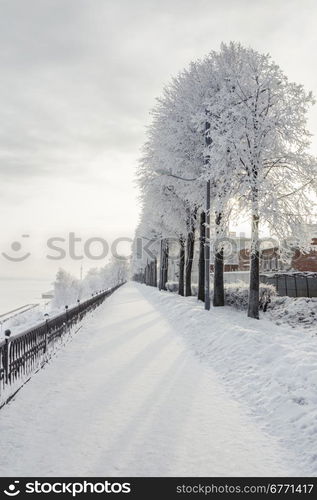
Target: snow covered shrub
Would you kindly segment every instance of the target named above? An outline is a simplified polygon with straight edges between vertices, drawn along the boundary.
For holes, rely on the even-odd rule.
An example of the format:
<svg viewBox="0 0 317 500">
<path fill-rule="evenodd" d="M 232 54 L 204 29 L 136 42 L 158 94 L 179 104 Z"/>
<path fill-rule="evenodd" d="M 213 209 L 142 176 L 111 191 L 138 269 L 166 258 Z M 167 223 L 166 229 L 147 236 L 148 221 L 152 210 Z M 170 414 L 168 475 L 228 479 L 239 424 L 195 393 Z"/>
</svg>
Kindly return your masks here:
<svg viewBox="0 0 317 500">
<path fill-rule="evenodd" d="M 194 283 L 191 286 L 192 294 L 193 296 L 197 296 L 198 294 L 198 284 Z"/>
<path fill-rule="evenodd" d="M 245 309 L 248 307 L 249 287 L 248 283 L 240 282 L 225 284 L 225 305 L 233 306 L 239 309 Z M 260 309 L 266 311 L 268 305 L 271 301 L 272 297 L 276 296 L 276 290 L 273 285 L 265 284 L 260 284 Z M 178 283 L 173 281 L 167 282 L 167 290 L 171 292 L 178 293 Z M 198 289 L 198 284 L 192 284 L 192 295 L 197 297 Z M 213 298 L 213 289 L 211 286 L 210 296 L 211 294 L 211 302 Z"/>
<path fill-rule="evenodd" d="M 179 292 L 178 291 L 178 283 L 174 281 L 170 281 L 166 283 L 166 287 L 168 291 L 175 293 Z"/>
<path fill-rule="evenodd" d="M 248 305 L 249 295 L 249 285 L 246 283 L 240 282 L 235 283 L 225 284 L 225 305 L 231 305 L 239 309 L 247 309 Z M 267 305 L 271 300 L 271 296 L 272 297 L 276 295 L 276 290 L 273 285 L 265 284 L 260 283 L 260 308 L 266 311 Z"/>
<path fill-rule="evenodd" d="M 166 283 L 166 287 L 168 291 L 175 293 L 179 292 L 178 291 L 178 282 L 174 281 L 170 281 Z M 191 285 L 192 295 L 193 296 L 197 296 L 198 292 L 198 285 L 195 283 Z"/>
</svg>

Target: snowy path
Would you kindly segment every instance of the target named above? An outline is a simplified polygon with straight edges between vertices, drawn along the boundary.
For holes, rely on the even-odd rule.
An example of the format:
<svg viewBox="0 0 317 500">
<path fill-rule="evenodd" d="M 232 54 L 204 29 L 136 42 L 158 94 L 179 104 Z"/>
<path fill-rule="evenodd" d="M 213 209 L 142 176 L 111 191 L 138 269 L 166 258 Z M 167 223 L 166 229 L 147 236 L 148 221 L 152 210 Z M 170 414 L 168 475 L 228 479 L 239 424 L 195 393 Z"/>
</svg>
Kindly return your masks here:
<svg viewBox="0 0 317 500">
<path fill-rule="evenodd" d="M 295 473 L 281 448 L 237 402 L 233 400 L 210 367 L 193 354 L 175 328 L 144 294 L 139 285 L 127 284 L 110 297 L 99 309 L 85 318 L 83 328 L 46 368 L 34 376 L 11 403 L 0 412 L 1 452 L 0 475 L 66 476 L 197 475 L 290 475 Z"/>
</svg>

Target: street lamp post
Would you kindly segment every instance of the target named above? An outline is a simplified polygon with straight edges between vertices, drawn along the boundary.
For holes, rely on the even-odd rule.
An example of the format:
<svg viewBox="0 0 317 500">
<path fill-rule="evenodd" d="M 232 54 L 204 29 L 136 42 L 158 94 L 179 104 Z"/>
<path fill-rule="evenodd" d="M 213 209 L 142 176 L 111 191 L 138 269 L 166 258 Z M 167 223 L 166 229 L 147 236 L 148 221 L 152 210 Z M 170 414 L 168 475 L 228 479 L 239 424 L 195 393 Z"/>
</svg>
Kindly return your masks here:
<svg viewBox="0 0 317 500">
<path fill-rule="evenodd" d="M 210 180 L 208 180 L 206 186 L 206 222 L 205 243 L 205 310 L 210 310 Z"/>
<path fill-rule="evenodd" d="M 210 310 L 210 178 L 206 185 L 206 221 L 205 244 L 205 310 Z M 205 123 L 205 143 L 206 149 L 210 146 L 211 142 L 211 138 L 209 132 L 210 128 L 210 124 L 207 120 Z M 210 161 L 209 153 L 205 158 L 205 164 L 208 165 Z M 206 112 L 207 115 L 207 109 Z"/>
</svg>

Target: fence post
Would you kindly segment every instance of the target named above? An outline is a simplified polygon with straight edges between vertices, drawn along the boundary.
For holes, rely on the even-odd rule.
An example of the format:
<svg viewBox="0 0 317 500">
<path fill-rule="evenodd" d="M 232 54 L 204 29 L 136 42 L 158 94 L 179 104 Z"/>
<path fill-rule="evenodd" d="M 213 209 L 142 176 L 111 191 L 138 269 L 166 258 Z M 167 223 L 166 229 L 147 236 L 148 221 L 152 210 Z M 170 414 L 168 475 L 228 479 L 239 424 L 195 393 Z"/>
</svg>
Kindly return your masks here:
<svg viewBox="0 0 317 500">
<path fill-rule="evenodd" d="M 80 318 L 80 299 L 77 299 L 78 309 L 77 313 L 78 317 L 78 321 Z"/>
<path fill-rule="evenodd" d="M 297 278 L 295 274 L 294 275 L 294 280 L 295 292 L 295 296 L 298 297 L 297 281 Z"/>
<path fill-rule="evenodd" d="M 10 342 L 11 330 L 7 329 L 6 331 L 5 329 L 5 340 L 4 359 L 5 379 L 6 384 L 7 384 L 10 378 L 10 365 L 9 361 L 10 347 Z"/>
<path fill-rule="evenodd" d="M 306 274 L 306 285 L 307 297 L 309 297 L 309 290 L 308 281 L 308 277 Z"/>
<path fill-rule="evenodd" d="M 68 305 L 65 305 L 65 315 L 66 325 L 68 325 Z"/>
</svg>

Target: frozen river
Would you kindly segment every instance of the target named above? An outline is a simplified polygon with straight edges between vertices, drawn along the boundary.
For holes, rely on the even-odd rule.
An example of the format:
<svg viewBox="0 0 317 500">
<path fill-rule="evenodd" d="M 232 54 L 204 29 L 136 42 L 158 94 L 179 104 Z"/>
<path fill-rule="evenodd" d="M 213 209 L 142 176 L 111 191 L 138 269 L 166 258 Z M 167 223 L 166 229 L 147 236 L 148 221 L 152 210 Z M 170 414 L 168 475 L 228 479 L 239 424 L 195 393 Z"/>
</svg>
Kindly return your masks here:
<svg viewBox="0 0 317 500">
<path fill-rule="evenodd" d="M 39 303 L 43 302 L 41 295 L 53 288 L 52 281 L 48 280 L 32 280 L 4 279 L 0 279 L 0 315 L 14 309 L 26 305 L 24 304 Z"/>
</svg>

